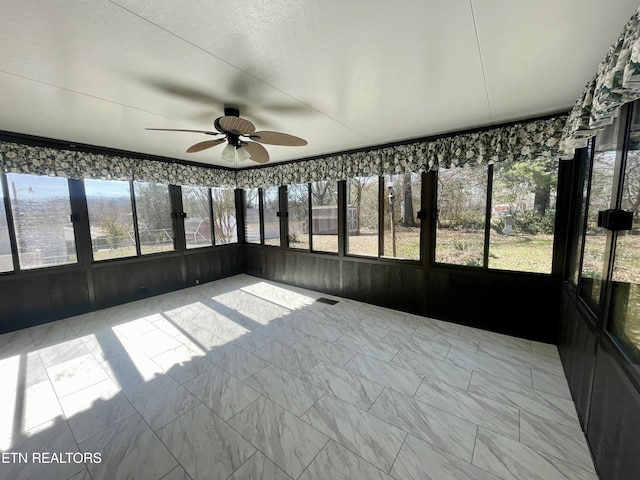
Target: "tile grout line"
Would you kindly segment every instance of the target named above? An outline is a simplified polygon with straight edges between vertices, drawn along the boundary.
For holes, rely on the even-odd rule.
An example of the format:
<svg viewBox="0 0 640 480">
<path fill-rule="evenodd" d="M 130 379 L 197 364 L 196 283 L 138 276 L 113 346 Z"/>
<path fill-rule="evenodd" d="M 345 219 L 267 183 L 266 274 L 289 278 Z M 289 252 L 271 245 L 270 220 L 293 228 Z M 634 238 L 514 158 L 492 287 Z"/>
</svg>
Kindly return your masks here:
<svg viewBox="0 0 640 480">
<path fill-rule="evenodd" d="M 324 436 L 327 436 L 327 440 L 314 456 L 298 476 L 297 479 L 302 478 L 305 472 L 320 454 L 332 440 L 332 438 L 327 435 Z"/>
<path fill-rule="evenodd" d="M 254 446 L 256 449 L 250 456 L 235 469 L 224 479 L 226 480 L 230 479 L 235 473 L 252 459 L 256 454 L 258 452 L 262 453 L 264 456 L 264 453 L 260 451 L 257 447 Z M 265 456 L 265 458 L 269 458 L 266 455 Z"/>
<path fill-rule="evenodd" d="M 390 466 L 389 470 L 386 472 L 389 476 L 393 468 L 403 448 L 407 438 L 408 438 L 409 434 L 408 432 L 405 432 L 405 435 L 401 445 L 396 454 L 393 461 Z"/>
</svg>

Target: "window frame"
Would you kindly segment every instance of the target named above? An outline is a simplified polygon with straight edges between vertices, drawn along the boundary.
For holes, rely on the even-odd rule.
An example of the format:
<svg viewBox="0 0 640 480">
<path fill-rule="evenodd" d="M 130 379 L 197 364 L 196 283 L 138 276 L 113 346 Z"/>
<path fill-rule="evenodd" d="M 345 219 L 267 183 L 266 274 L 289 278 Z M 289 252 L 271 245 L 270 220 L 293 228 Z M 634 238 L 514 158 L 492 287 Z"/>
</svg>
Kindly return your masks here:
<svg viewBox="0 0 640 480">
<path fill-rule="evenodd" d="M 558 213 L 557 202 L 554 223 L 553 243 L 551 247 L 552 253 L 552 257 L 550 267 L 550 271 L 546 273 L 540 272 L 533 272 L 521 270 L 501 269 L 493 268 L 489 266 L 491 231 L 491 219 L 493 199 L 494 173 L 494 165 L 487 165 L 487 185 L 485 209 L 484 231 L 483 264 L 479 266 L 452 264 L 435 261 L 435 254 L 437 246 L 437 221 L 434 220 L 432 227 L 433 233 L 431 237 L 433 243 L 429 253 L 429 265 L 440 268 L 448 268 L 492 272 L 500 272 L 516 274 L 536 275 L 549 277 L 557 275 L 555 258 L 558 239 L 558 231 L 557 227 Z M 432 200 L 436 219 L 439 212 L 437 179 L 438 171 L 434 171 L 436 177 L 433 183 L 433 189 Z M 560 185 L 559 178 L 559 173 L 560 169 L 558 165 L 558 179 L 556 183 L 556 193 Z"/>
<path fill-rule="evenodd" d="M 263 188 L 259 187 L 254 189 L 257 191 L 258 199 L 258 217 L 259 237 L 258 241 L 248 241 L 247 236 L 247 209 L 248 205 L 247 198 L 247 189 L 243 189 L 242 192 L 243 230 L 242 243 L 250 245 L 264 245 L 264 223 L 263 200 Z"/>
<path fill-rule="evenodd" d="M 180 203 L 178 208 L 174 205 L 174 211 L 181 212 L 177 215 L 174 215 L 174 218 L 180 217 L 183 221 L 181 222 L 177 222 L 178 226 L 182 228 L 183 231 L 181 236 L 184 240 L 184 251 L 187 252 L 199 251 L 205 249 L 210 248 L 215 246 L 214 242 L 213 219 L 212 196 L 211 187 L 192 185 L 184 185 L 179 187 L 179 199 Z M 209 233 L 211 242 L 206 245 L 188 247 L 188 243 L 186 237 L 186 230 L 184 222 L 188 217 L 189 212 L 185 212 L 183 189 L 184 187 L 191 188 L 197 188 L 206 189 L 207 193 L 209 221 Z"/>
<path fill-rule="evenodd" d="M 10 198 L 7 174 L 30 175 L 48 178 L 46 176 L 29 173 L 15 172 L 4 172 L 0 171 L 1 182 L 3 190 L 3 196 L 5 203 L 5 212 L 7 219 L 10 243 L 12 250 L 13 270 L 4 272 L 0 272 L 0 276 L 38 272 L 54 269 L 72 269 L 82 265 L 83 251 L 81 234 L 78 224 L 81 216 L 77 213 L 79 208 L 76 187 L 81 181 L 59 176 L 48 177 L 66 181 L 67 185 L 69 208 L 69 217 L 73 232 L 76 261 L 58 264 L 48 265 L 41 265 L 37 267 L 29 268 L 23 268 L 20 262 L 20 256 L 17 231 L 14 213 Z M 82 199 L 84 202 L 84 195 Z"/>
</svg>

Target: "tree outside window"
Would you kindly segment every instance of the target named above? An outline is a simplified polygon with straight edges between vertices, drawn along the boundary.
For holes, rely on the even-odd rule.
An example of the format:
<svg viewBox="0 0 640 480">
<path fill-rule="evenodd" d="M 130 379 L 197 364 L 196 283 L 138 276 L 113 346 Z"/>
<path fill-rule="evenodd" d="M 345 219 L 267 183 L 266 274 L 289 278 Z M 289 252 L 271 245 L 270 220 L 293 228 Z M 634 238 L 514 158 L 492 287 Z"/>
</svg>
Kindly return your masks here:
<svg viewBox="0 0 640 480">
<path fill-rule="evenodd" d="M 487 167 L 481 167 L 463 168 L 455 167 L 447 169 L 441 168 L 438 172 L 437 195 L 437 205 L 438 211 L 436 240 L 435 261 L 439 263 L 477 267 L 483 266 L 487 194 Z"/>
<path fill-rule="evenodd" d="M 211 219 L 210 189 L 207 187 L 181 186 L 183 210 L 186 214 L 184 224 L 186 247 L 190 249 L 212 245 L 211 228 L 212 230 Z"/>
<path fill-rule="evenodd" d="M 231 188 L 225 188 L 215 187 L 211 189 L 213 204 L 214 232 L 215 240 L 215 245 L 238 243 L 237 224 L 235 201 L 235 191 Z"/>
<path fill-rule="evenodd" d="M 144 182 L 134 182 L 134 189 L 141 254 L 148 254 L 174 250 L 174 237 L 173 224 L 171 216 L 171 204 L 168 185 Z"/>
<path fill-rule="evenodd" d="M 553 248 L 558 161 L 554 159 L 523 162 L 505 162 L 494 165 L 489 253 L 488 268 L 543 273 L 551 273 Z"/>
<path fill-rule="evenodd" d="M 309 202 L 309 188 L 307 183 L 302 184 L 295 184 L 287 186 L 288 218 L 288 234 L 287 239 L 289 248 L 305 249 L 309 250 Z"/>
<path fill-rule="evenodd" d="M 379 177 L 374 175 L 369 177 L 355 177 L 349 180 L 347 184 L 348 190 L 347 194 L 348 202 L 346 216 L 348 241 L 347 250 L 349 254 L 378 257 L 379 241 L 378 229 Z"/>
<path fill-rule="evenodd" d="M 92 180 L 86 179 L 84 183 L 89 217 L 93 257 L 95 261 L 133 256 L 137 256 L 130 188 L 130 183 L 126 181 L 114 181 Z"/>
<path fill-rule="evenodd" d="M 416 218 L 416 213 L 420 210 L 421 200 L 421 174 L 406 173 L 408 174 L 390 175 L 384 176 L 384 201 L 381 209 L 384 219 L 383 244 L 383 256 L 415 260 L 420 260 L 420 224 Z"/>
</svg>

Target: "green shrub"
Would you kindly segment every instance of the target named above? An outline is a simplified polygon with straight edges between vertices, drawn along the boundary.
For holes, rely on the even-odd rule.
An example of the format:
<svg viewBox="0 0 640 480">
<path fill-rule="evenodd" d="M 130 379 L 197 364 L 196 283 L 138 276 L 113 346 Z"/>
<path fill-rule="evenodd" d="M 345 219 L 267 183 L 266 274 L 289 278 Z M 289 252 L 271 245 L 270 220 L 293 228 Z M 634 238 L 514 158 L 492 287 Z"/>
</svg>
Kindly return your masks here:
<svg viewBox="0 0 640 480">
<path fill-rule="evenodd" d="M 555 212 L 548 212 L 542 215 L 534 211 L 524 211 L 513 217 L 515 231 L 520 233 L 535 234 L 553 234 L 554 232 Z"/>
<path fill-rule="evenodd" d="M 466 211 L 442 220 L 441 225 L 444 228 L 461 231 L 468 231 L 483 230 L 485 219 L 483 215 L 477 212 L 470 211 Z"/>
</svg>

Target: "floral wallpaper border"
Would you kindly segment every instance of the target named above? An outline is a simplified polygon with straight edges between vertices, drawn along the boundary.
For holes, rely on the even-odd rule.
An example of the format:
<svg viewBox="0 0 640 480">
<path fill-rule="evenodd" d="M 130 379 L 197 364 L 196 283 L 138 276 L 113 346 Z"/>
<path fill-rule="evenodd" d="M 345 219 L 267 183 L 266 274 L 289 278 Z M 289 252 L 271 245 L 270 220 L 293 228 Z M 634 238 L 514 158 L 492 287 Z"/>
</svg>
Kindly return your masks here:
<svg viewBox="0 0 640 480">
<path fill-rule="evenodd" d="M 236 171 L 150 160 L 66 150 L 4 142 L 0 142 L 1 166 L 3 172 L 57 176 L 74 179 L 130 180 L 150 182 L 169 183 L 175 185 L 205 185 L 227 187 L 236 187 Z"/>
<path fill-rule="evenodd" d="M 586 147 L 589 138 L 594 136 L 607 125 L 612 123 L 617 116 L 622 105 L 640 98 L 640 7 L 624 27 L 618 39 L 610 48 L 604 60 L 600 65 L 596 74 L 587 84 L 570 113 L 564 129 L 561 148 L 564 153 L 571 154 L 575 148 Z"/>
<path fill-rule="evenodd" d="M 130 180 L 165 183 L 180 185 L 250 188 L 276 186 L 324 180 L 341 180 L 353 177 L 414 172 L 418 173 L 445 167 L 480 165 L 504 162 L 560 157 L 559 143 L 566 120 L 566 114 L 547 119 L 516 123 L 477 132 L 455 135 L 429 140 L 353 153 L 347 153 L 321 158 L 235 171 L 165 162 L 25 145 L 11 142 L 0 142 L 1 167 L 4 172 L 39 174 L 77 179 Z"/>
<path fill-rule="evenodd" d="M 517 123 L 478 132 L 449 136 L 436 139 L 348 154 L 340 154 L 323 158 L 274 165 L 260 168 L 237 171 L 237 186 L 241 188 L 260 187 L 292 184 L 324 180 L 339 180 L 360 176 L 364 176 L 405 173 L 413 172 L 418 173 L 443 168 L 490 164 L 505 161 L 530 161 L 545 158 L 556 158 L 560 156 L 559 145 L 563 128 L 566 122 L 566 114 L 548 119 Z"/>
</svg>

